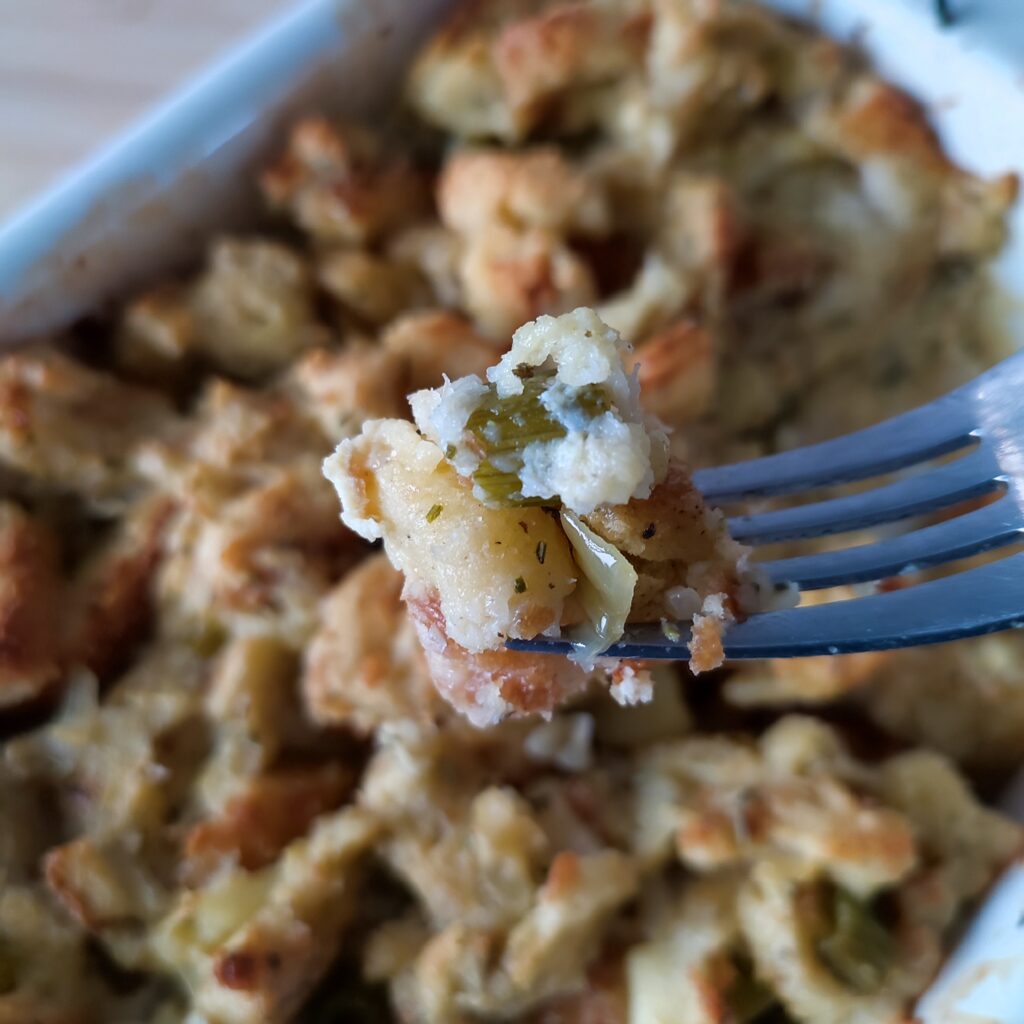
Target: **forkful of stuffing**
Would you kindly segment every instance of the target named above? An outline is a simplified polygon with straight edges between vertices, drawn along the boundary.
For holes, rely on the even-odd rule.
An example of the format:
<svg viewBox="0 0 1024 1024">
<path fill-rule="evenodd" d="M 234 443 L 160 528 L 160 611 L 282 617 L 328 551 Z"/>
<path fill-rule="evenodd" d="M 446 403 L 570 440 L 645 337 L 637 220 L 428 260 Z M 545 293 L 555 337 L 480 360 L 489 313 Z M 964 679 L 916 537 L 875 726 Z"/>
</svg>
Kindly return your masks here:
<svg viewBox="0 0 1024 1024">
<path fill-rule="evenodd" d="M 556 317 L 544 316 L 517 329 L 510 348 L 483 378 L 469 376 L 408 396 L 414 421 L 373 419 L 325 460 L 324 471 L 339 495 L 344 523 L 368 540 L 381 540 L 390 559 L 405 576 L 404 597 L 436 684 L 446 698 L 478 725 L 487 725 L 513 712 L 550 711 L 603 673 L 620 703 L 643 701 L 650 684 L 643 662 L 687 659 L 693 672 L 711 670 L 727 660 L 848 653 L 946 641 L 1024 624 L 1024 553 L 906 588 L 885 588 L 846 600 L 795 607 L 802 591 L 883 580 L 1012 543 L 1024 528 L 1024 412 L 1018 399 L 1024 384 L 1024 356 L 1015 356 L 936 402 L 841 439 L 693 474 L 669 455 L 667 429 L 643 409 L 631 346 L 588 308 Z M 843 533 L 927 516 L 974 499 L 990 499 L 969 512 L 868 543 L 769 561 L 754 560 L 752 546 Z M 729 518 L 715 506 L 807 491 L 899 472 L 894 481 L 848 496 Z M 919 465 L 965 448 L 963 457 L 918 471 Z"/>
</svg>

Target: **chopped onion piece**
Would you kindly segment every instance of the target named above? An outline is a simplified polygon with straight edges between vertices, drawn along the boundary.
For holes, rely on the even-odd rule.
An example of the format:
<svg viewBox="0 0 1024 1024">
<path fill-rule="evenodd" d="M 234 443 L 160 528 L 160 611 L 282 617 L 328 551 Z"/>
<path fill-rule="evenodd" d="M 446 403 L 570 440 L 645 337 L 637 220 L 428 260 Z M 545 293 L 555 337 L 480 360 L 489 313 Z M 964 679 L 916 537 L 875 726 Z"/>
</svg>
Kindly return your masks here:
<svg viewBox="0 0 1024 1024">
<path fill-rule="evenodd" d="M 631 606 L 638 576 L 626 558 L 612 545 L 586 527 L 575 513 L 563 509 L 560 514 L 563 529 L 571 544 L 575 561 L 581 572 L 577 593 L 588 623 L 575 629 L 570 636 L 576 646 L 574 660 L 590 660 L 605 650 L 622 636 Z"/>
</svg>

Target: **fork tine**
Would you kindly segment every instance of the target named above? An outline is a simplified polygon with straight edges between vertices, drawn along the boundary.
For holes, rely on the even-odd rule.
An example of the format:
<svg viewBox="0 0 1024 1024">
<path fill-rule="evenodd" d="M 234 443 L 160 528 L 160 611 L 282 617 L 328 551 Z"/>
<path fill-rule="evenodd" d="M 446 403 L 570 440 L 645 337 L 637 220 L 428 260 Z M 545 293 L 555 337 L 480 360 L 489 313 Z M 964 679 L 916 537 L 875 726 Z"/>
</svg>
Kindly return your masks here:
<svg viewBox="0 0 1024 1024">
<path fill-rule="evenodd" d="M 841 653 L 851 653 L 949 641 L 1024 625 L 1024 553 L 1019 553 L 995 562 L 903 590 L 832 603 L 757 615 L 739 624 L 725 636 L 726 657 L 734 658 L 781 657 Z"/>
<path fill-rule="evenodd" d="M 943 642 L 1024 626 L 1024 553 L 1018 553 L 996 562 L 903 590 L 814 606 L 758 614 L 730 628 L 724 636 L 724 651 L 728 660 L 778 658 L 853 653 Z M 606 656 L 645 660 L 687 660 L 688 635 L 669 641 L 656 624 L 630 628 L 625 639 L 607 650 Z M 508 641 L 509 648 L 546 653 L 570 653 L 569 642 L 540 638 L 527 641 Z"/>
<path fill-rule="evenodd" d="M 700 470 L 693 474 L 694 483 L 708 502 L 723 503 L 749 497 L 778 495 L 878 476 L 957 450 L 970 442 L 975 432 L 972 410 L 963 391 L 955 391 L 919 408 L 863 430 L 815 445 L 730 465 Z"/>
<path fill-rule="evenodd" d="M 982 496 L 998 489 L 1004 476 L 997 460 L 987 444 L 983 443 L 977 449 L 950 464 L 858 494 L 787 509 L 731 518 L 728 529 L 735 540 L 750 544 L 761 544 L 840 533 L 908 518 Z"/>
<path fill-rule="evenodd" d="M 833 551 L 759 563 L 773 581 L 794 583 L 802 589 L 819 589 L 843 584 L 875 580 L 954 560 L 1010 543 L 1024 532 L 1024 519 L 1016 501 L 1004 497 L 989 505 L 941 523 L 884 540 Z"/>
</svg>

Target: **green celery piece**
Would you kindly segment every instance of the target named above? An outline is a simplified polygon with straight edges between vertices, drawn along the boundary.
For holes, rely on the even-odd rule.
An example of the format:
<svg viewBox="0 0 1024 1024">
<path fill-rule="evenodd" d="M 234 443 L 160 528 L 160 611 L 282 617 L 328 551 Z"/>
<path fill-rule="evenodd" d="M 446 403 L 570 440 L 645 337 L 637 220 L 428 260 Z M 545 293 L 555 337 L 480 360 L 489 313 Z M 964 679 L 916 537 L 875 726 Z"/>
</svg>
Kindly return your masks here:
<svg viewBox="0 0 1024 1024">
<path fill-rule="evenodd" d="M 855 991 L 866 994 L 876 991 L 882 984 L 894 957 L 894 946 L 892 937 L 867 903 L 837 886 L 833 888 L 831 913 L 832 917 L 830 931 L 816 942 L 818 955 L 836 977 Z"/>
<path fill-rule="evenodd" d="M 523 393 L 500 398 L 495 385 L 489 383 L 487 393 L 467 421 L 467 428 L 476 440 L 482 459 L 473 476 L 474 482 L 486 498 L 497 505 L 517 506 L 560 505 L 558 498 L 525 497 L 521 492 L 522 450 L 530 444 L 561 439 L 566 436 L 566 428 L 554 418 L 541 402 L 541 396 L 549 388 L 554 377 L 554 370 L 537 370 L 523 377 Z M 579 389 L 578 406 L 592 418 L 612 408 L 607 395 L 596 385 Z M 501 463 L 502 469 L 495 465 L 495 458 Z"/>
</svg>

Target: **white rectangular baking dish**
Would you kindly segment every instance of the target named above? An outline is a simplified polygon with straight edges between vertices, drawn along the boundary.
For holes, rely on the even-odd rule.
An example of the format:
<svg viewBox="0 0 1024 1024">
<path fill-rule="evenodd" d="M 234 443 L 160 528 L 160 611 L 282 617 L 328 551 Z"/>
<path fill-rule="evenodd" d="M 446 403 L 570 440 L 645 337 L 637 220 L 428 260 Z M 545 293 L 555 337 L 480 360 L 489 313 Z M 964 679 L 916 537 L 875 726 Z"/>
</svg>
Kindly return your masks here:
<svg viewBox="0 0 1024 1024">
<path fill-rule="evenodd" d="M 0 343 L 16 341 L 59 326 L 194 254 L 204 239 L 218 229 L 252 222 L 257 211 L 250 173 L 274 147 L 286 122 L 304 109 L 366 114 L 388 102 L 412 48 L 449 5 L 451 0 L 308 0 L 275 21 L 0 228 Z M 932 0 L 760 0 L 772 7 L 815 21 L 838 39 L 858 38 L 883 72 L 927 103 L 952 155 L 978 171 L 1024 170 L 1024 0 L 950 0 L 964 9 L 963 21 L 951 30 L 939 29 Z M 922 1024 L 1024 1024 L 1024 867 L 1014 865 L 995 889 L 917 1011 Z M 1024 339 L 1024 204 L 1014 215 L 1011 242 L 996 268 L 1008 294 L 1007 329 Z M 1006 805 L 1024 820 L 1024 777 Z"/>
</svg>

